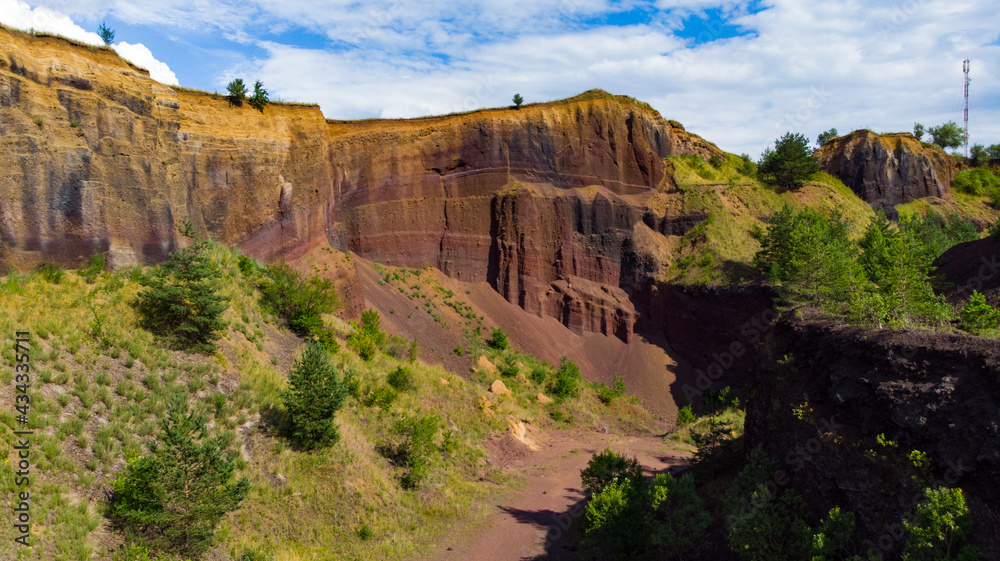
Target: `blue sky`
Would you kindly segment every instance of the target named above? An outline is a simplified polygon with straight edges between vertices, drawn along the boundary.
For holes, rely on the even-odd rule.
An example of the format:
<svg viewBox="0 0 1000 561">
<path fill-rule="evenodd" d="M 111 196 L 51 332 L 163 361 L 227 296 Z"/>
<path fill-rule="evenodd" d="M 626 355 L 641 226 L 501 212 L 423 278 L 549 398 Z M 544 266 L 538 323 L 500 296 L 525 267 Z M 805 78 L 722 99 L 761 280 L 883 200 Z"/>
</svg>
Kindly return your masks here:
<svg viewBox="0 0 1000 561">
<path fill-rule="evenodd" d="M 595 87 L 648 101 L 663 114 L 731 152 L 757 155 L 786 131 L 801 132 L 811 138 L 834 126 L 842 133 L 863 127 L 882 132 L 911 130 L 915 121 L 930 126 L 962 118 L 962 59 L 972 59 L 971 142 L 1000 144 L 1000 13 L 991 2 L 960 0 L 763 0 L 748 2 L 717 0 L 439 0 L 431 3 L 406 0 L 160 0 L 151 3 L 132 0 L 0 0 L 0 22 L 24 28 L 33 27 L 91 41 L 102 19 L 115 30 L 118 51 L 162 81 L 221 93 L 230 79 L 261 80 L 276 99 L 318 102 L 327 118 L 411 117 L 510 104 L 513 93 L 521 93 L 528 102 L 564 98 Z"/>
</svg>

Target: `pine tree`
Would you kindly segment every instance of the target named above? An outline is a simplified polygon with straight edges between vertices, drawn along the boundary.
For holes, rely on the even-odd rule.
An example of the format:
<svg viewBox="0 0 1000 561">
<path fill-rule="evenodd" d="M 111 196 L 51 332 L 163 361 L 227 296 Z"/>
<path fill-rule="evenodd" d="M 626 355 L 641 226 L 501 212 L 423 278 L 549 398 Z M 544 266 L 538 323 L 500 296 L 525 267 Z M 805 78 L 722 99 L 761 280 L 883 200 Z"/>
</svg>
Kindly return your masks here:
<svg viewBox="0 0 1000 561">
<path fill-rule="evenodd" d="M 160 547 L 184 554 L 198 554 L 210 546 L 216 525 L 226 513 L 236 509 L 247 494 L 250 486 L 249 478 L 235 478 L 236 452 L 227 451 L 227 440 L 223 435 L 209 437 L 204 416 L 189 411 L 185 397 L 178 397 L 172 401 L 166 416 L 161 422 L 162 435 L 148 447 L 150 455 L 131 459 L 112 484 L 114 496 L 110 509 L 111 517 L 132 531 L 141 534 Z"/>
<path fill-rule="evenodd" d="M 264 109 L 269 102 L 269 95 L 267 90 L 263 86 L 261 81 L 257 80 L 254 86 L 254 90 L 249 100 L 249 104 L 254 108 L 263 113 Z"/>
<path fill-rule="evenodd" d="M 340 409 L 347 395 L 347 389 L 321 344 L 313 342 L 307 345 L 302 355 L 295 363 L 289 376 L 289 387 L 282 394 L 282 399 L 289 417 L 289 431 L 292 438 L 300 445 L 307 449 L 329 446 L 337 442 L 339 437 L 334 414 Z"/>
<path fill-rule="evenodd" d="M 221 275 L 213 265 L 209 254 L 210 242 L 202 241 L 181 251 L 172 254 L 142 282 L 149 288 L 139 293 L 136 307 L 142 315 L 142 325 L 180 348 L 201 352 L 213 352 L 215 342 L 220 336 L 218 332 L 227 325 L 221 318 L 229 304 L 229 298 L 219 294 L 214 281 Z"/>
<path fill-rule="evenodd" d="M 758 165 L 758 172 L 762 178 L 780 187 L 787 189 L 793 189 L 802 185 L 804 181 L 821 169 L 816 161 L 809 146 L 809 141 L 801 134 L 786 133 L 782 138 L 775 140 L 775 149 L 766 148 Z"/>
</svg>

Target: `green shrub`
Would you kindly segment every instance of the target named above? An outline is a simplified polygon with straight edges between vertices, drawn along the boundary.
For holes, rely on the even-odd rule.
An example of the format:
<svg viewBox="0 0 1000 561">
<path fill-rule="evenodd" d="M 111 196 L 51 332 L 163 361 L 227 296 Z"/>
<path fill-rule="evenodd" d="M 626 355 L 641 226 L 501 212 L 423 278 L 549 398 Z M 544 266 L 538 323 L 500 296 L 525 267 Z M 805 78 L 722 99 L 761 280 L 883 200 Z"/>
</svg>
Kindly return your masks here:
<svg viewBox="0 0 1000 561">
<path fill-rule="evenodd" d="M 61 267 L 57 265 L 49 263 L 44 263 L 39 266 L 38 273 L 45 280 L 53 284 L 60 284 L 64 276 L 65 270 Z"/>
<path fill-rule="evenodd" d="M 157 440 L 149 445 L 149 455 L 130 459 L 112 483 L 113 499 L 109 507 L 110 517 L 133 533 L 142 535 L 161 550 L 175 551 L 187 555 L 196 555 L 211 547 L 215 526 L 228 512 L 235 510 L 249 491 L 250 483 L 248 478 L 235 479 L 236 454 L 228 449 L 228 440 L 223 436 L 209 436 L 204 417 L 194 412 L 189 413 L 186 397 L 173 399 L 161 424 L 162 432 Z"/>
<path fill-rule="evenodd" d="M 370 361 L 376 356 L 378 348 L 384 344 L 387 335 L 380 328 L 380 317 L 377 311 L 371 309 L 366 311 L 362 312 L 361 322 L 355 326 L 355 330 L 348 338 L 348 343 L 359 355 L 364 361 Z"/>
<path fill-rule="evenodd" d="M 908 534 L 903 557 L 903 561 L 940 561 L 953 560 L 972 561 L 983 558 L 977 548 L 964 542 L 971 525 L 967 504 L 961 489 L 938 488 L 926 488 L 924 492 L 925 500 L 918 505 L 912 521 L 903 521 Z"/>
<path fill-rule="evenodd" d="M 227 89 L 228 93 L 227 98 L 230 104 L 234 106 L 241 106 L 246 97 L 247 91 L 246 86 L 241 78 L 236 78 L 227 84 Z"/>
<path fill-rule="evenodd" d="M 506 350 L 509 346 L 507 334 L 499 327 L 493 329 L 490 340 L 488 341 L 488 345 L 492 348 L 502 351 Z"/>
<path fill-rule="evenodd" d="M 667 474 L 658 474 L 653 480 L 649 490 L 649 503 L 656 523 L 652 531 L 652 541 L 678 558 L 688 558 L 699 553 L 709 545 L 708 529 L 711 524 L 711 517 L 695 490 L 694 477 L 690 474 L 686 474 L 678 480 Z"/>
<path fill-rule="evenodd" d="M 1000 190 L 1000 178 L 990 168 L 975 168 L 962 170 L 958 172 L 953 180 L 952 185 L 954 190 L 964 193 L 977 196 L 990 195 Z"/>
<path fill-rule="evenodd" d="M 616 479 L 631 479 L 640 485 L 643 476 L 642 469 L 636 458 L 628 458 L 621 454 L 606 449 L 600 453 L 593 456 L 585 469 L 581 470 L 581 478 L 584 489 L 588 496 L 598 493 Z"/>
<path fill-rule="evenodd" d="M 855 523 L 853 514 L 844 512 L 834 507 L 815 529 L 802 518 L 809 513 L 806 504 L 794 491 L 786 490 L 776 494 L 772 481 L 776 466 L 759 445 L 748 456 L 746 465 L 734 481 L 727 495 L 725 508 L 728 512 L 727 537 L 730 549 L 744 559 L 750 561 L 795 561 L 806 559 L 817 561 L 832 561 L 843 558 L 843 551 L 849 544 L 854 531 Z"/>
<path fill-rule="evenodd" d="M 741 403 L 729 386 L 727 386 L 721 390 L 717 390 L 714 388 L 709 388 L 706 392 L 704 399 L 704 404 L 713 412 L 720 412 L 725 410 L 738 408 Z"/>
<path fill-rule="evenodd" d="M 579 386 L 582 379 L 578 366 L 563 356 L 560 367 L 555 374 L 554 378 L 550 382 L 548 388 L 549 393 L 557 400 L 563 400 L 568 398 L 577 397 L 579 394 Z"/>
<path fill-rule="evenodd" d="M 691 405 L 687 405 L 679 409 L 677 415 L 677 426 L 681 427 L 685 426 L 689 424 L 695 420 L 695 416 L 692 409 Z"/>
<path fill-rule="evenodd" d="M 969 302 L 965 305 L 961 311 L 962 329 L 974 333 L 981 333 L 987 330 L 997 328 L 1000 323 L 1000 311 L 987 304 L 985 297 L 977 291 L 974 291 L 970 298 Z"/>
<path fill-rule="evenodd" d="M 262 302 L 266 308 L 286 321 L 289 328 L 299 335 L 318 334 L 325 328 L 320 314 L 333 312 L 340 306 L 338 296 L 330 280 L 314 276 L 305 277 L 284 263 L 278 263 L 267 267 L 265 277 L 261 284 Z"/>
<path fill-rule="evenodd" d="M 398 397 L 398 392 L 389 386 L 381 386 L 375 390 L 364 399 L 364 405 L 369 407 L 378 405 L 382 410 L 388 410 L 396 400 Z"/>
<path fill-rule="evenodd" d="M 99 275 L 104 271 L 106 264 L 106 260 L 103 254 L 93 254 L 90 258 L 87 266 L 77 270 L 77 274 L 89 284 L 93 284 Z"/>
<path fill-rule="evenodd" d="M 547 367 L 541 365 L 534 367 L 528 377 L 533 383 L 540 385 L 544 383 L 548 373 Z"/>
<path fill-rule="evenodd" d="M 253 94 L 251 96 L 248 103 L 255 109 L 262 113 L 269 102 L 269 95 L 267 90 L 263 86 L 259 80 L 255 82 Z"/>
<path fill-rule="evenodd" d="M 650 518 L 643 508 L 642 488 L 632 479 L 624 478 L 612 480 L 598 492 L 592 496 L 586 507 L 585 514 L 587 522 L 586 533 L 589 538 L 607 548 L 615 558 L 631 558 L 645 550 L 650 540 Z"/>
<path fill-rule="evenodd" d="M 229 306 L 229 298 L 218 294 L 215 282 L 221 275 L 208 256 L 210 242 L 202 241 L 169 256 L 165 262 L 152 270 L 141 282 L 148 288 L 139 294 L 135 305 L 142 317 L 141 322 L 144 327 L 178 347 L 195 351 L 210 352 L 214 350 L 214 341 L 220 337 L 219 333 L 226 325 L 221 316 Z"/>
<path fill-rule="evenodd" d="M 408 391 L 414 389 L 415 385 L 414 384 L 412 371 L 407 367 L 399 366 L 387 375 L 387 381 L 388 385 L 398 391 Z"/>
<path fill-rule="evenodd" d="M 249 278 L 255 278 L 265 273 L 267 269 L 256 260 L 245 255 L 238 255 L 237 260 L 238 267 L 243 275 Z"/>
<path fill-rule="evenodd" d="M 401 478 L 401 484 L 406 489 L 415 489 L 429 476 L 431 456 L 436 449 L 433 441 L 439 429 L 440 421 L 436 416 L 428 415 L 427 416 L 406 418 L 396 422 L 394 432 L 402 437 L 402 441 L 394 447 L 388 447 L 390 458 L 397 465 L 406 469 Z"/>
<path fill-rule="evenodd" d="M 289 375 L 288 389 L 282 391 L 281 396 L 289 418 L 289 433 L 293 440 L 306 449 L 311 449 L 335 444 L 339 438 L 335 417 L 336 411 L 340 409 L 347 395 L 347 389 L 320 343 L 308 343 L 300 359 L 295 362 Z"/>
</svg>

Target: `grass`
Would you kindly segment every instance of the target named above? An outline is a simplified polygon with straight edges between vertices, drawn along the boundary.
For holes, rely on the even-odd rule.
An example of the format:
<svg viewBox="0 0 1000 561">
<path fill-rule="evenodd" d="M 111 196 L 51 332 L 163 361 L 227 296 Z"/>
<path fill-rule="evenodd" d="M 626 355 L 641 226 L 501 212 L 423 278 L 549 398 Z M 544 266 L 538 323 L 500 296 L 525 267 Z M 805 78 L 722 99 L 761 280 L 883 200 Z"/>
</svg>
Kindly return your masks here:
<svg viewBox="0 0 1000 561">
<path fill-rule="evenodd" d="M 750 235 L 755 228 L 763 227 L 767 218 L 785 204 L 818 206 L 839 211 L 854 224 L 856 232 L 860 233 L 874 214 L 868 205 L 836 178 L 822 171 L 798 190 L 779 193 L 744 173 L 739 155 L 727 154 L 727 160 L 713 164 L 697 156 L 685 155 L 668 158 L 679 193 L 671 197 L 660 196 L 658 212 L 705 213 L 707 218 L 678 239 L 674 239 L 669 249 L 670 259 L 662 274 L 662 279 L 687 284 L 715 285 L 739 283 L 751 279 L 755 273 L 749 265 L 760 244 Z"/>
<path fill-rule="evenodd" d="M 231 323 L 214 355 L 193 355 L 167 350 L 142 328 L 131 305 L 140 289 L 141 269 L 95 270 L 93 274 L 60 274 L 57 284 L 51 275 L 11 273 L 0 279 L 0 392 L 0 401 L 12 402 L 13 335 L 17 331 L 31 332 L 31 355 L 41 371 L 34 381 L 31 423 L 38 433 L 32 496 L 38 512 L 49 513 L 29 549 L 14 549 L 10 525 L 1 530 L 0 559 L 107 559 L 123 538 L 101 522 L 102 500 L 126 457 L 146 453 L 145 443 L 154 437 L 171 396 L 183 395 L 250 458 L 240 469 L 254 481 L 251 494 L 219 528 L 216 541 L 236 558 L 251 550 L 274 560 L 400 558 L 419 554 L 460 519 L 482 517 L 491 512 L 489 498 L 516 484 L 516 477 L 487 464 L 483 440 L 507 432 L 511 418 L 549 427 L 648 427 L 653 419 L 632 400 L 615 399 L 603 404 L 597 388 L 585 385 L 579 398 L 544 406 L 535 399 L 555 367 L 514 349 L 488 350 L 477 330 L 482 322 L 462 295 L 443 288 L 428 271 L 382 268 L 389 282 L 471 336 L 463 347 L 533 378 L 524 382 L 506 378 L 511 395 L 495 396 L 486 391 L 494 377 L 463 378 L 439 367 L 411 361 L 408 352 L 378 353 L 370 363 L 360 359 L 343 340 L 353 327 L 334 317 L 325 318 L 341 342 L 335 364 L 358 380 L 358 391 L 338 414 L 342 440 L 334 447 L 309 453 L 293 449 L 280 433 L 281 394 L 291 360 L 286 354 L 301 343 L 261 310 L 254 282 L 239 273 L 236 251 L 213 245 L 212 258 L 224 274 L 219 289 L 233 299 L 225 319 Z M 404 470 L 379 451 L 399 437 L 392 427 L 414 415 L 438 418 L 427 478 L 416 491 L 405 491 L 400 483 Z M 365 396 L 389 385 L 388 375 L 402 365 L 410 369 L 410 382 L 392 404 L 365 406 Z M 0 486 L 13 493 L 13 474 L 9 464 L 0 464 Z M 93 330 L 95 311 L 106 318 L 101 327 L 107 346 Z M 16 418 L 4 410 L 0 422 L 13 429 Z M 4 430 L 2 438 L 8 447 L 14 445 L 12 430 Z"/>
</svg>

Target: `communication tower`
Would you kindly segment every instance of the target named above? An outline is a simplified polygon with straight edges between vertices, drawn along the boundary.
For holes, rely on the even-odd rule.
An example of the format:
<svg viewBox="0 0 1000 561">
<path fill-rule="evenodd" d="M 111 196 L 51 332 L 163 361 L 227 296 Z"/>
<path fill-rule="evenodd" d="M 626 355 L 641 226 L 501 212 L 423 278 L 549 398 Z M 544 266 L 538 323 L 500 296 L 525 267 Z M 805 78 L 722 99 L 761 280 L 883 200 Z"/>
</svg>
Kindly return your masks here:
<svg viewBox="0 0 1000 561">
<path fill-rule="evenodd" d="M 963 140 L 964 148 L 964 153 L 967 158 L 969 154 L 968 150 L 969 128 L 969 89 L 970 79 L 969 75 L 970 69 L 970 62 L 967 58 L 963 63 L 963 70 L 965 79 L 964 86 L 964 136 Z"/>
</svg>

